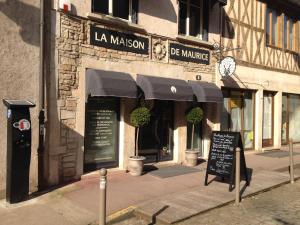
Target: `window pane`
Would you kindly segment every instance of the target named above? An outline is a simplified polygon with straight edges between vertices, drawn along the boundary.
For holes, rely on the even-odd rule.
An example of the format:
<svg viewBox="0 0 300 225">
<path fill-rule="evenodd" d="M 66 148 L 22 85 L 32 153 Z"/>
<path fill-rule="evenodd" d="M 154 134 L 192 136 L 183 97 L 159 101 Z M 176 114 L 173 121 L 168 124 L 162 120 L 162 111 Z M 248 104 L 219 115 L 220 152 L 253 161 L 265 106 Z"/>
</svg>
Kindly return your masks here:
<svg viewBox="0 0 300 225">
<path fill-rule="evenodd" d="M 194 128 L 193 147 L 195 150 L 199 150 L 201 154 L 201 123 L 200 124 L 196 124 Z M 187 123 L 187 149 L 191 149 L 191 145 L 192 131 L 192 125 L 191 123 Z"/>
<path fill-rule="evenodd" d="M 254 136 L 253 127 L 253 104 L 252 93 L 250 92 L 245 92 L 244 97 L 244 101 L 243 105 L 244 111 L 243 109 L 244 123 L 244 128 L 243 126 L 244 134 L 244 147 L 247 148 L 253 148 L 253 140 Z"/>
<path fill-rule="evenodd" d="M 294 139 L 292 140 L 298 142 L 300 141 L 300 134 L 299 130 L 300 124 L 300 100 L 299 96 L 295 95 L 290 95 L 289 98 L 289 138 L 290 138 Z"/>
<path fill-rule="evenodd" d="M 240 132 L 242 127 L 241 119 L 242 109 L 242 92 L 236 91 L 232 91 L 231 94 L 230 106 L 231 108 L 231 131 L 235 131 Z"/>
<path fill-rule="evenodd" d="M 246 92 L 244 98 L 244 105 L 243 103 L 244 111 L 244 130 L 253 130 L 253 106 L 252 93 Z"/>
<path fill-rule="evenodd" d="M 139 3 L 138 5 L 139 0 L 132 0 L 132 22 L 137 24 L 138 22 L 138 7 Z"/>
<path fill-rule="evenodd" d="M 277 44 L 277 14 L 275 10 L 273 10 L 272 13 L 272 43 L 273 45 Z"/>
<path fill-rule="evenodd" d="M 283 38 L 284 48 L 287 48 L 287 25 L 288 19 L 286 15 L 284 15 L 284 19 L 283 30 Z"/>
<path fill-rule="evenodd" d="M 294 22 L 293 24 L 293 20 L 291 17 L 289 20 L 289 47 L 292 51 L 293 47 L 293 37 L 294 39 L 293 35 L 294 31 L 293 31 L 294 29 L 293 28 Z"/>
<path fill-rule="evenodd" d="M 263 139 L 272 139 L 272 121 L 273 123 L 272 116 L 272 109 L 273 99 L 272 94 L 268 94 L 263 97 L 264 110 L 263 111 Z"/>
<path fill-rule="evenodd" d="M 209 1 L 204 1 L 203 4 L 203 14 L 202 19 L 203 17 L 202 21 L 203 19 L 202 23 L 203 27 L 202 36 L 202 40 L 208 41 L 209 24 L 209 12 L 211 11 L 209 7 L 210 4 Z"/>
<path fill-rule="evenodd" d="M 107 14 L 108 14 L 108 8 L 109 0 L 93 0 L 92 5 L 92 12 Z"/>
<path fill-rule="evenodd" d="M 266 38 L 267 44 L 270 44 L 269 39 L 270 41 L 270 10 L 268 7 L 266 10 Z"/>
<path fill-rule="evenodd" d="M 287 112 L 288 114 L 287 109 L 287 97 L 288 96 L 284 95 L 282 97 L 282 130 L 281 135 L 282 139 L 282 143 L 286 143 L 287 142 L 286 137 L 287 139 L 287 125 L 288 127 L 287 121 L 288 123 L 287 119 L 288 117 Z"/>
<path fill-rule="evenodd" d="M 199 37 L 200 35 L 200 8 L 191 6 L 190 9 L 190 35 L 193 36 Z"/>
<path fill-rule="evenodd" d="M 229 101 L 230 99 L 224 95 L 223 105 L 221 119 L 221 130 L 224 131 L 228 131 L 230 126 L 229 125 L 229 118 L 230 114 L 229 109 Z"/>
<path fill-rule="evenodd" d="M 129 12 L 129 0 L 113 0 L 113 16 L 121 18 L 128 20 Z"/>
<path fill-rule="evenodd" d="M 186 25 L 187 11 L 187 7 L 185 3 L 181 1 L 179 3 L 179 34 L 186 34 Z"/>
</svg>

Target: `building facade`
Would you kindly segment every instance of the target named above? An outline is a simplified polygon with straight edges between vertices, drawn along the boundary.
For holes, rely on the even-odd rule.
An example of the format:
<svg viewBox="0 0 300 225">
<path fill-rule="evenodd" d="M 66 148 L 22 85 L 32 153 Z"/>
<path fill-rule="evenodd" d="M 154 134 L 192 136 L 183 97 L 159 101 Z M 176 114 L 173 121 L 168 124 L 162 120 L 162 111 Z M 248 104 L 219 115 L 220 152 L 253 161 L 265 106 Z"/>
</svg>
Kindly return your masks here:
<svg viewBox="0 0 300 225">
<path fill-rule="evenodd" d="M 48 120 L 46 127 L 48 131 L 47 142 L 48 167 L 47 171 L 48 183 L 54 184 L 80 177 L 84 173 L 104 166 L 127 169 L 128 158 L 134 154 L 135 144 L 135 128 L 130 124 L 129 117 L 131 111 L 139 105 L 144 105 L 151 110 L 152 115 L 150 125 L 141 129 L 139 145 L 141 155 L 145 155 L 148 161 L 157 162 L 171 162 L 180 163 L 184 161 L 184 151 L 187 147 L 188 130 L 185 115 L 186 110 L 194 104 L 201 104 L 205 112 L 205 118 L 202 126 L 196 129 L 199 135 L 194 144 L 200 150 L 203 157 L 208 154 L 210 132 L 219 124 L 217 113 L 222 99 L 208 99 L 204 102 L 193 101 L 192 85 L 188 81 L 195 81 L 197 76 L 201 76 L 201 81 L 214 91 L 221 96 L 221 90 L 215 86 L 215 71 L 217 59 L 212 54 L 214 40 L 219 40 L 219 16 L 223 5 L 218 1 L 197 1 L 193 2 L 172 0 L 159 2 L 160 7 L 153 7 L 152 1 L 94 1 L 90 2 L 72 1 L 71 12 L 66 14 L 54 8 L 52 12 L 52 21 L 56 21 L 56 26 L 52 26 L 51 51 L 54 66 L 50 70 Z"/>
<path fill-rule="evenodd" d="M 234 76 L 222 79 L 217 79 L 218 85 L 222 88 L 224 99 L 224 106 L 222 112 L 222 121 L 221 130 L 227 130 L 240 131 L 244 139 L 245 149 L 258 150 L 278 149 L 282 146 L 287 144 L 290 138 L 295 142 L 300 142 L 299 137 L 300 133 L 297 129 L 299 126 L 300 106 L 299 51 L 299 34 L 300 30 L 299 25 L 299 1 L 247 1 L 228 1 L 223 17 L 222 34 L 222 44 L 226 49 L 231 48 L 241 48 L 237 51 L 230 51 L 223 54 L 233 56 L 236 60 L 237 64 L 237 68 Z"/>
<path fill-rule="evenodd" d="M 147 157 L 146 162 L 165 163 L 185 163 L 185 150 L 191 148 L 191 126 L 186 122 L 185 113 L 193 106 L 200 106 L 204 112 L 204 117 L 200 125 L 196 126 L 193 147 L 198 149 L 202 158 L 207 158 L 209 153 L 211 132 L 215 130 L 228 130 L 241 132 L 245 150 L 260 151 L 279 148 L 287 143 L 290 138 L 300 143 L 300 134 L 297 130 L 300 124 L 300 106 L 299 37 L 300 27 L 299 16 L 300 4 L 297 0 L 283 1 L 233 0 L 173 0 L 157 1 L 155 6 L 151 0 L 96 0 L 88 1 L 72 0 L 67 10 L 62 1 L 54 0 L 44 7 L 46 28 L 45 34 L 46 96 L 45 151 L 43 155 L 43 175 L 45 184 L 50 186 L 80 178 L 83 174 L 104 167 L 124 170 L 128 169 L 128 158 L 134 154 L 136 130 L 130 123 L 130 112 L 138 106 L 145 106 L 151 110 L 151 123 L 140 130 L 139 154 Z M 35 71 L 39 59 L 22 53 L 22 69 L 31 68 L 32 77 L 23 76 L 24 80 L 31 83 L 34 88 L 29 90 L 28 86 L 18 96 L 3 94 L 3 98 L 29 98 L 38 104 L 41 89 L 40 78 Z M 222 77 L 219 71 L 220 61 L 227 56 L 233 57 L 237 65 L 234 75 Z M 32 113 L 34 150 L 38 143 L 38 110 Z M 31 175 L 37 184 L 37 164 L 34 154 Z M 17 47 L 19 52 L 27 49 L 27 42 L 23 38 L 24 48 Z M 36 56 L 39 47 L 35 46 L 30 52 Z M 5 162 L 0 161 L 1 171 L 5 171 Z M 15 37 L 21 38 L 23 34 L 14 32 Z M 8 20 L 2 9 L 0 16 Z M 0 154 L 4 156 L 6 150 L 3 146 Z M 26 64 L 26 57 L 33 60 Z M 23 71 L 16 65 L 15 70 Z M 12 92 L 13 86 L 7 85 Z M 1 60 L 6 57 L 2 53 Z"/>
</svg>

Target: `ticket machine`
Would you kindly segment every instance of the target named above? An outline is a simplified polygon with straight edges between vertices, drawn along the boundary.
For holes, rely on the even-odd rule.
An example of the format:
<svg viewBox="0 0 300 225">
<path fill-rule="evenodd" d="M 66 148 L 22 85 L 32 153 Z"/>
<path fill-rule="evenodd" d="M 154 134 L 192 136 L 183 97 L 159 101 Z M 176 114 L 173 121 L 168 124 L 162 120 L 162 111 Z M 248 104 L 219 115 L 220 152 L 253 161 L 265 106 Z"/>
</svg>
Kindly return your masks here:
<svg viewBox="0 0 300 225">
<path fill-rule="evenodd" d="M 7 165 L 6 188 L 6 201 L 10 203 L 17 203 L 26 200 L 28 196 L 29 190 L 29 173 L 31 153 L 31 124 L 29 107 L 35 107 L 35 104 L 29 101 L 11 100 L 5 100 L 4 98 L 3 102 L 7 109 Z"/>
</svg>

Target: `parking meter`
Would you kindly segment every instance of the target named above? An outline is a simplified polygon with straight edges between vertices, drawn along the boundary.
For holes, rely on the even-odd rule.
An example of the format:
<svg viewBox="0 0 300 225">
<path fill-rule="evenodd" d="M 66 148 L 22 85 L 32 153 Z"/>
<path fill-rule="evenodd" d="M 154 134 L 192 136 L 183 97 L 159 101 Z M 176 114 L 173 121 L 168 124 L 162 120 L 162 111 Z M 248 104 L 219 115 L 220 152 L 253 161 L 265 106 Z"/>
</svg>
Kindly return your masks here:
<svg viewBox="0 0 300 225">
<path fill-rule="evenodd" d="M 35 104 L 29 101 L 11 100 L 3 100 L 4 105 L 7 107 L 7 164 L 6 187 L 6 201 L 10 203 L 17 203 L 26 200 L 28 196 L 29 190 L 29 173 L 31 153 L 31 127 L 30 114 L 29 107 L 35 107 Z"/>
</svg>

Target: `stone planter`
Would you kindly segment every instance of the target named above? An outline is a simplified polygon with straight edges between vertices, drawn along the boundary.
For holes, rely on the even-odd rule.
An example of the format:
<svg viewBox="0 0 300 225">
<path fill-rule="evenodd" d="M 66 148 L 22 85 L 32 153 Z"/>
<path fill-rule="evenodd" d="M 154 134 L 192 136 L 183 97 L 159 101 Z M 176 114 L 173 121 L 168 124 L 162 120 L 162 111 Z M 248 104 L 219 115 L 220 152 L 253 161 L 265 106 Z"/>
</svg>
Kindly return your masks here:
<svg viewBox="0 0 300 225">
<path fill-rule="evenodd" d="M 199 151 L 196 151 L 186 150 L 185 153 L 186 166 L 188 166 L 193 167 L 197 165 Z"/>
<path fill-rule="evenodd" d="M 128 167 L 129 171 L 132 176 L 138 176 L 142 175 L 143 171 L 143 169 L 145 157 L 141 156 L 132 156 L 130 157 L 129 158 Z"/>
</svg>

